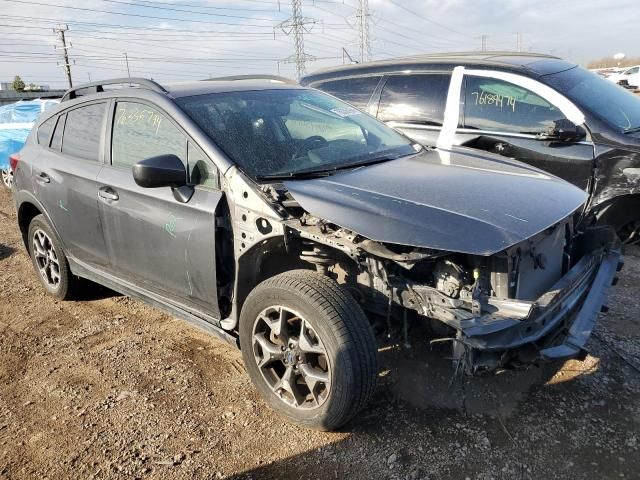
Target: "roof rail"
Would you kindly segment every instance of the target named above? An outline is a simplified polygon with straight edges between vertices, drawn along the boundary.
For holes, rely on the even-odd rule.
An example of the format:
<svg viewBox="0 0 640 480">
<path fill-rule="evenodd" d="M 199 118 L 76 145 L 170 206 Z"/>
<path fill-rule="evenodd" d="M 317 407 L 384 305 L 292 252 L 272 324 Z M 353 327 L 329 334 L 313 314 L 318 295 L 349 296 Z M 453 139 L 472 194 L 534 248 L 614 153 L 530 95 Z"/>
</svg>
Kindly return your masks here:
<svg viewBox="0 0 640 480">
<path fill-rule="evenodd" d="M 272 80 L 277 81 L 288 84 L 298 85 L 298 82 L 292 79 L 285 77 L 274 75 L 264 74 L 266 75 L 253 75 L 240 75 L 228 76 L 205 79 L 205 81 L 225 81 L 248 80 Z"/>
<path fill-rule="evenodd" d="M 99 81 L 83 84 L 77 87 L 67 90 L 63 96 L 61 102 L 74 99 L 78 97 L 78 91 L 94 89 L 93 91 L 87 93 L 99 93 L 104 91 L 104 86 L 109 85 L 135 85 L 161 93 L 167 93 L 167 90 L 155 81 L 149 79 L 134 77 L 129 78 L 122 78 Z"/>
</svg>

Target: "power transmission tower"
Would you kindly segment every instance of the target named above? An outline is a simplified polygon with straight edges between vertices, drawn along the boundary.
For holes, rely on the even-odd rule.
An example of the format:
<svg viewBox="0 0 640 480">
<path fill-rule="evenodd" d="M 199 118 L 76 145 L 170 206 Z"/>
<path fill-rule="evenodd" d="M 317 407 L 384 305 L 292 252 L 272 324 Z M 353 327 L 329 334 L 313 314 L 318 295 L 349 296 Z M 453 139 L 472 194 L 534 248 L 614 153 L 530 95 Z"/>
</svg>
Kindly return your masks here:
<svg viewBox="0 0 640 480">
<path fill-rule="evenodd" d="M 521 32 L 516 32 L 516 44 L 517 52 L 521 52 L 523 51 L 522 34 Z"/>
<path fill-rule="evenodd" d="M 369 27 L 370 15 L 368 0 L 359 0 L 358 8 L 356 13 L 356 17 L 358 25 L 360 56 L 360 61 L 363 62 L 371 60 L 371 43 Z"/>
<path fill-rule="evenodd" d="M 315 60 L 314 56 L 306 54 L 304 50 L 304 32 L 308 33 L 311 29 L 306 26 L 315 24 L 317 20 L 302 16 L 302 0 L 291 0 L 292 12 L 292 16 L 274 27 L 274 37 L 276 29 L 280 29 L 287 35 L 293 35 L 294 41 L 294 54 L 282 60 L 285 63 L 294 63 L 296 67 L 296 76 L 299 80 L 306 71 L 306 62 Z"/>
<path fill-rule="evenodd" d="M 73 87 L 71 72 L 71 65 L 69 59 L 68 53 L 68 49 L 72 47 L 72 44 L 67 45 L 65 33 L 69 30 L 68 25 L 62 26 L 53 29 L 54 33 L 58 34 L 61 42 L 61 47 L 63 51 L 63 57 L 64 63 L 57 65 L 64 68 L 66 75 L 68 80 L 69 88 Z M 58 45 L 54 46 L 57 50 Z"/>
<path fill-rule="evenodd" d="M 481 37 L 481 51 L 487 51 L 487 35 L 484 35 L 484 33 Z"/>
</svg>

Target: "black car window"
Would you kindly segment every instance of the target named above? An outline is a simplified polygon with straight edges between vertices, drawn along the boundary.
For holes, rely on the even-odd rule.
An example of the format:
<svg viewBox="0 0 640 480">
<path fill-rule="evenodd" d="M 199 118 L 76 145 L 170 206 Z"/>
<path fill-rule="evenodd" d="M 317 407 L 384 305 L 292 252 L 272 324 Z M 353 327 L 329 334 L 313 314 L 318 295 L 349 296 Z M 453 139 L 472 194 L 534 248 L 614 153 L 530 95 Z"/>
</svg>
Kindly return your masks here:
<svg viewBox="0 0 640 480">
<path fill-rule="evenodd" d="M 61 150 L 63 133 L 65 124 L 66 114 L 64 114 L 59 116 L 54 132 L 53 136 L 51 140 L 50 148 L 54 150 L 59 152 Z"/>
<path fill-rule="evenodd" d="M 56 123 L 57 117 L 55 116 L 43 122 L 38 128 L 37 133 L 37 140 L 39 144 L 48 147 L 50 143 L 52 133 Z"/>
<path fill-rule="evenodd" d="M 172 154 L 176 155 L 185 163 L 187 143 L 187 138 L 165 115 L 156 109 L 146 105 L 132 102 L 117 102 L 113 127 L 112 144 L 112 165 L 124 167 L 129 167 L 141 160 L 159 155 Z"/>
<path fill-rule="evenodd" d="M 543 98 L 529 90 L 506 81 L 492 78 L 469 76 L 465 76 L 464 109 L 464 127 L 468 128 L 501 132 L 535 134 L 544 132 L 554 125 L 554 121 L 564 119 L 563 113 L 556 107 Z"/>
<path fill-rule="evenodd" d="M 189 177 L 191 184 L 200 185 L 211 188 L 219 188 L 217 171 L 216 167 L 211 162 L 205 154 L 197 147 L 190 142 L 188 144 L 188 155 Z"/>
<path fill-rule="evenodd" d="M 335 80 L 315 84 L 314 87 L 331 94 L 361 109 L 365 109 L 368 103 L 370 98 L 379 82 L 381 76 L 370 76 Z"/>
<path fill-rule="evenodd" d="M 384 121 L 396 121 L 413 122 L 428 125 L 442 126 L 450 79 L 450 74 L 422 74 L 420 75 L 401 75 L 391 76 L 387 81 L 381 95 L 378 118 Z"/>
<path fill-rule="evenodd" d="M 62 143 L 62 152 L 65 154 L 91 161 L 99 161 L 100 142 L 103 126 L 103 122 L 107 109 L 107 103 L 98 103 L 74 109 L 68 112 L 64 132 Z"/>
</svg>

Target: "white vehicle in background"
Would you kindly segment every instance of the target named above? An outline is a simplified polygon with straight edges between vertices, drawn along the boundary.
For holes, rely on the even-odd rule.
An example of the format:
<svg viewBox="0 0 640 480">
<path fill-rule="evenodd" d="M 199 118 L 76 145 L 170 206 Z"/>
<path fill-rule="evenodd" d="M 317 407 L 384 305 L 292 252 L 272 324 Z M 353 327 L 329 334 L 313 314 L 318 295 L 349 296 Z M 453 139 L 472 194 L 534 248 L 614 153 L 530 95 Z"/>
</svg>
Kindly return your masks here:
<svg viewBox="0 0 640 480">
<path fill-rule="evenodd" d="M 615 83 L 630 87 L 640 88 L 640 65 L 636 65 L 628 68 L 619 73 L 610 75 L 606 78 L 611 81 Z"/>
</svg>

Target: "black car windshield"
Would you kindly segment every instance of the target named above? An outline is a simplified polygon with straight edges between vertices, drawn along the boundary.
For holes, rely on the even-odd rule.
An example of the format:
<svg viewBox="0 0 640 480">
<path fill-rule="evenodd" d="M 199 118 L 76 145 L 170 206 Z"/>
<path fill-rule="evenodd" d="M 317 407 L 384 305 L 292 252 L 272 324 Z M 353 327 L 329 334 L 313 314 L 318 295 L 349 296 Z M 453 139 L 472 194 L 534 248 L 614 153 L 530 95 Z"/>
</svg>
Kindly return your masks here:
<svg viewBox="0 0 640 480">
<path fill-rule="evenodd" d="M 545 76 L 545 81 L 553 87 L 576 103 L 579 108 L 583 106 L 617 130 L 626 131 L 633 131 L 640 128 L 640 97 L 628 92 L 622 87 L 594 73 L 578 67 L 569 70 Z"/>
<path fill-rule="evenodd" d="M 289 176 L 338 169 L 405 156 L 416 151 L 409 140 L 382 123 L 333 97 L 314 90 L 302 89 L 267 89 L 262 90 L 238 91 L 191 96 L 177 99 L 177 103 L 242 170 L 255 179 L 267 177 Z"/>
</svg>

